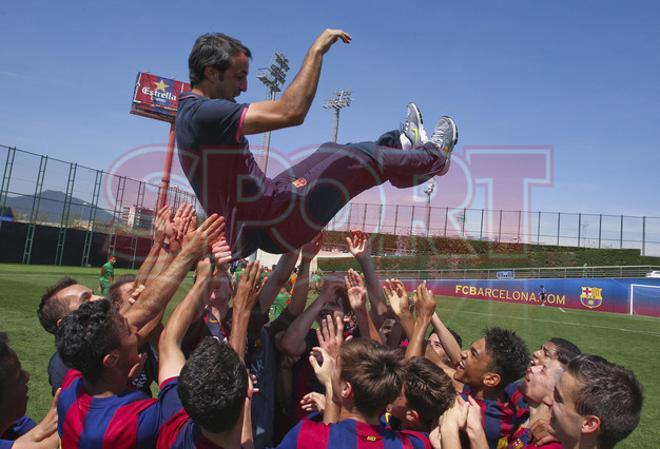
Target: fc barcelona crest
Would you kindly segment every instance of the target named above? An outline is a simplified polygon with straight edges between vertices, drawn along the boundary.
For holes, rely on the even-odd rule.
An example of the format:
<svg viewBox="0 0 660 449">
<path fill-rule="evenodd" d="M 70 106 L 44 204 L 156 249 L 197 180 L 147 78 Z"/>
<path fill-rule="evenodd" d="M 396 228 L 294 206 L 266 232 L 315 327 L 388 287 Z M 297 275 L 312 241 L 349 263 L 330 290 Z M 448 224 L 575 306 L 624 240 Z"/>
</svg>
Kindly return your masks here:
<svg viewBox="0 0 660 449">
<path fill-rule="evenodd" d="M 580 296 L 580 300 L 582 305 L 588 308 L 593 309 L 597 308 L 601 306 L 603 302 L 602 293 L 602 288 L 586 287 L 581 287 L 582 291 Z"/>
</svg>

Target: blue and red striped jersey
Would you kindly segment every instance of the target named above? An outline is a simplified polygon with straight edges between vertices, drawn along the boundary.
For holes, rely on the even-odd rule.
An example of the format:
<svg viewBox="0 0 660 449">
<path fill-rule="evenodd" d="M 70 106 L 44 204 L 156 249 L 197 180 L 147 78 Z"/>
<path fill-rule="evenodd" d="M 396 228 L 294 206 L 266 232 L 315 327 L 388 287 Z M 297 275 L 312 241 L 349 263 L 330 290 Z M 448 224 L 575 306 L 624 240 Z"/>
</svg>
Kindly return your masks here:
<svg viewBox="0 0 660 449">
<path fill-rule="evenodd" d="M 222 449 L 222 448 L 206 438 L 201 431 L 201 427 L 195 423 L 183 409 L 182 409 L 172 417 L 162 426 L 158 436 L 157 449 Z"/>
<path fill-rule="evenodd" d="M 176 393 L 176 377 L 162 382 L 158 400 L 151 398 L 140 390 L 128 390 L 124 393 L 104 398 L 91 397 L 84 389 L 82 374 L 75 370 L 70 370 L 65 377 L 57 406 L 58 414 L 58 431 L 61 441 L 61 447 L 65 449 L 116 449 L 151 448 L 155 447 L 158 431 L 161 425 L 179 410 L 179 402 Z"/>
<path fill-rule="evenodd" d="M 431 449 L 431 445 L 426 434 L 408 431 L 396 431 L 379 426 L 374 426 L 351 419 L 344 420 L 334 424 L 323 424 L 321 415 L 313 414 L 300 421 L 285 437 L 276 449 Z"/>
<path fill-rule="evenodd" d="M 460 394 L 466 401 L 468 395 L 472 396 L 481 407 L 483 424 L 490 449 L 497 449 L 503 447 L 507 447 L 509 440 L 517 428 L 528 419 L 528 409 L 522 395 L 516 395 L 512 398 L 508 394 L 504 393 L 497 400 L 487 399 L 485 400 L 476 398 L 476 395 L 467 384 Z"/>
</svg>

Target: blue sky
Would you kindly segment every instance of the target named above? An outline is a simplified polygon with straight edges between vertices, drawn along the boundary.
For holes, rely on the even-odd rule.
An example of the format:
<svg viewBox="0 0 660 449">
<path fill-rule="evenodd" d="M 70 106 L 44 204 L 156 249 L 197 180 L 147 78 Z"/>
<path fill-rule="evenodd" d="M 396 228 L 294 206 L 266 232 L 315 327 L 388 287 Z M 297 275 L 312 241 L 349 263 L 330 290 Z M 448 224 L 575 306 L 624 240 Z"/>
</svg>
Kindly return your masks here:
<svg viewBox="0 0 660 449">
<path fill-rule="evenodd" d="M 450 114 L 459 122 L 462 146 L 497 146 L 550 145 L 553 149 L 553 186 L 533 189 L 531 209 L 659 216 L 660 122 L 660 4 L 654 2 L 574 1 L 430 2 L 340 1 L 328 2 L 131 2 L 3 2 L 0 6 L 0 143 L 106 170 L 124 152 L 143 145 L 166 143 L 167 124 L 128 114 L 135 75 L 141 70 L 186 80 L 187 55 L 197 35 L 217 30 L 241 39 L 253 52 L 249 91 L 238 100 L 248 102 L 263 100 L 267 92 L 254 76 L 257 68 L 267 65 L 274 49 L 286 53 L 295 72 L 311 42 L 326 27 L 343 28 L 354 36 L 351 46 L 337 45 L 326 58 L 317 97 L 306 122 L 299 128 L 274 132 L 271 145 L 283 154 L 330 139 L 332 114 L 320 106 L 336 89 L 352 88 L 354 104 L 342 114 L 340 141 L 372 140 L 381 132 L 399 125 L 407 101 L 416 100 L 424 112 L 428 128 L 439 115 Z M 261 143 L 260 136 L 251 136 L 252 145 Z M 433 204 L 443 205 L 441 196 Z"/>
</svg>

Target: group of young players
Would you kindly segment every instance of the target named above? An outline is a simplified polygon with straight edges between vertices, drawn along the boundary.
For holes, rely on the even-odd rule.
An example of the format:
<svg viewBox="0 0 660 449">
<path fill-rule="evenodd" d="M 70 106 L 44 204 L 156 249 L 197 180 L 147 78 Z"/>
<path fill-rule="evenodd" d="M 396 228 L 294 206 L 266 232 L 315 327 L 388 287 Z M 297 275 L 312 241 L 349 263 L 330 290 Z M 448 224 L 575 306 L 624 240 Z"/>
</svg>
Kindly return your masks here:
<svg viewBox="0 0 660 449">
<path fill-rule="evenodd" d="M 55 336 L 56 350 L 48 362 L 48 376 L 54 395 L 52 408 L 39 424 L 26 417 L 28 373 L 23 369 L 5 334 L 0 333 L 0 449 L 175 448 L 389 449 L 522 448 L 610 448 L 633 431 L 639 422 L 643 398 L 641 386 L 631 371 L 597 356 L 581 354 L 575 343 L 552 337 L 530 356 L 525 342 L 511 330 L 489 327 L 477 341 L 465 346 L 456 332 L 447 328 L 436 312 L 434 296 L 422 282 L 410 296 L 399 280 L 379 280 L 370 259 L 368 235 L 356 230 L 346 240 L 364 275 L 351 270 L 316 281 L 318 293 L 309 305 L 310 263 L 322 245 L 321 229 L 352 197 L 386 181 L 397 187 L 411 187 L 447 173 L 459 130 L 451 117 L 441 117 L 429 138 L 418 107 L 411 102 L 402 130 L 385 133 L 377 141 L 346 145 L 326 144 L 304 160 L 270 180 L 256 165 L 245 136 L 302 124 L 315 96 L 324 56 L 338 40 L 350 44 L 352 37 L 341 30 L 327 29 L 312 44 L 295 79 L 278 100 L 239 105 L 235 100 L 247 87 L 250 52 L 240 41 L 220 33 L 205 34 L 196 40 L 188 61 L 192 91 L 180 94 L 175 132 L 182 166 L 208 216 L 199 226 L 192 206 L 184 205 L 173 214 L 167 205 L 157 212 L 152 248 L 135 276 L 114 277 L 113 263 L 106 264 L 101 274 L 102 297 L 69 277 L 45 291 L 37 315 L 44 329 Z M 285 254 L 267 275 L 257 262 L 248 263 L 234 281 L 227 264 L 259 250 Z M 186 294 L 166 320 L 167 306 L 178 291 Z M 181 286 L 193 264 L 196 276 L 190 289 Z M 286 284 L 300 258 L 291 292 Z M 157 398 L 151 397 L 154 381 L 159 387 Z"/>
<path fill-rule="evenodd" d="M 346 240 L 364 275 L 352 270 L 323 277 L 316 299 L 310 293 L 310 263 L 322 245 L 321 235 L 297 251 L 286 253 L 267 275 L 257 261 L 246 264 L 235 283 L 228 265 L 232 254 L 224 237 L 224 218 L 213 214 L 198 227 L 193 207 L 184 204 L 174 215 L 167 206 L 157 213 L 152 249 L 135 276 L 117 276 L 106 297 L 98 296 L 89 288 L 68 277 L 46 291 L 41 300 L 37 316 L 45 330 L 55 335 L 56 350 L 47 366 L 54 397 L 52 409 L 38 425 L 25 417 L 28 377 L 3 333 L 0 339 L 0 448 L 147 448 L 356 448 L 574 448 L 609 448 L 625 437 L 639 424 L 643 390 L 631 371 L 597 356 L 581 354 L 576 345 L 562 338 L 551 338 L 530 356 L 525 342 L 512 331 L 502 328 L 487 328 L 481 338 L 464 347 L 457 333 L 447 328 L 436 312 L 435 298 L 422 282 L 410 295 L 399 280 L 378 280 L 370 255 L 368 235 L 356 230 Z M 300 259 L 289 303 L 276 317 L 268 317 L 272 305 Z M 177 291 L 185 294 L 167 320 L 164 311 Z M 196 267 L 192 287 L 181 287 L 192 266 Z M 150 394 L 153 381 L 160 387 L 156 399 Z"/>
</svg>

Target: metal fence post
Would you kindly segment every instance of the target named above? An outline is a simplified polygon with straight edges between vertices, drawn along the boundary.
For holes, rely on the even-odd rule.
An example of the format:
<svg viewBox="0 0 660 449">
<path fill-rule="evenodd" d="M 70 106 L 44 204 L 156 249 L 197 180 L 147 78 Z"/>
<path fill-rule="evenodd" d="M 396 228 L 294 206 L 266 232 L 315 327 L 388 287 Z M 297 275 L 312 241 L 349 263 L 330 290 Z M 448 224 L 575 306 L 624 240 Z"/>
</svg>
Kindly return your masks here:
<svg viewBox="0 0 660 449">
<path fill-rule="evenodd" d="M 540 244 L 540 237 L 541 219 L 542 214 L 540 210 L 538 213 L 537 233 L 537 244 Z"/>
<path fill-rule="evenodd" d="M 643 256 L 647 255 L 645 253 L 645 244 L 646 224 L 646 216 L 643 216 L 642 219 L 642 250 L 641 255 Z"/>
<path fill-rule="evenodd" d="M 103 172 L 99 170 L 96 170 L 95 182 L 94 187 L 88 222 L 85 236 L 85 240 L 83 248 L 83 254 L 81 262 L 81 266 L 85 267 L 89 265 L 89 261 L 91 248 L 95 226 L 96 215 L 98 207 L 98 202 L 100 194 Z"/>
<path fill-rule="evenodd" d="M 559 246 L 560 244 L 560 236 L 561 218 L 561 212 L 558 212 L 558 216 L 557 235 L 557 241 L 556 246 Z"/>
<path fill-rule="evenodd" d="M 483 236 L 483 232 L 484 214 L 484 210 L 482 207 L 481 211 L 481 215 L 480 230 L 480 235 L 479 239 L 482 240 Z"/>
<path fill-rule="evenodd" d="M 498 238 L 498 242 L 501 242 L 502 230 L 502 221 L 503 211 L 501 208 L 500 212 L 499 223 Z"/>
<path fill-rule="evenodd" d="M 58 235 L 58 240 L 55 259 L 55 265 L 62 265 L 62 261 L 63 257 L 66 239 L 66 235 L 68 227 L 69 218 L 77 168 L 77 164 L 73 163 L 73 164 L 70 163 L 64 202 L 60 223 L 60 227 Z"/>
<path fill-rule="evenodd" d="M 362 225 L 361 229 L 363 232 L 366 228 L 366 221 L 368 204 L 364 203 L 363 205 L 364 207 Z"/>
<path fill-rule="evenodd" d="M 522 211 L 523 210 L 519 210 L 518 222 L 517 241 L 519 244 L 521 239 L 520 237 L 521 229 Z"/>
<path fill-rule="evenodd" d="M 22 263 L 25 264 L 30 264 L 32 247 L 36 225 L 36 221 L 40 205 L 41 195 L 48 157 L 41 155 L 39 170 L 35 187 L 35 192 L 33 198 L 29 224 L 25 242 Z"/>
<path fill-rule="evenodd" d="M 581 213 L 579 213 L 578 216 L 578 236 L 577 247 L 580 248 L 581 244 Z"/>
<path fill-rule="evenodd" d="M 399 212 L 399 204 L 396 204 L 395 207 L 395 212 L 394 229 L 393 234 L 396 235 L 397 233 L 397 228 Z"/>
<path fill-rule="evenodd" d="M 381 231 L 382 222 L 383 210 L 383 204 L 380 204 L 379 207 L 378 216 L 377 227 L 376 232 L 380 233 Z"/>
<path fill-rule="evenodd" d="M 107 255 L 109 256 L 114 255 L 116 248 L 118 222 L 121 223 L 121 213 L 123 202 L 126 181 L 126 177 L 120 176 L 118 185 L 117 192 L 115 199 L 115 204 L 113 212 L 113 223 L 112 232 L 107 249 Z"/>
<path fill-rule="evenodd" d="M 4 214 L 5 212 L 6 202 L 8 195 L 11 179 L 16 150 L 16 148 L 9 147 L 8 150 L 3 175 L 2 183 L 0 187 L 0 213 Z M 0 230 L 2 226 L 3 221 L 0 217 Z"/>
<path fill-rule="evenodd" d="M 447 235 L 448 216 L 448 207 L 446 207 L 445 215 L 444 232 L 444 237 L 448 236 Z"/>
<path fill-rule="evenodd" d="M 351 219 L 352 207 L 352 203 L 348 203 L 347 226 L 347 227 L 346 231 L 350 231 L 351 227 Z"/>
<path fill-rule="evenodd" d="M 142 216 L 144 209 L 143 207 L 145 186 L 143 181 L 138 181 L 138 189 L 136 203 L 136 215 L 139 219 L 138 224 L 142 224 Z M 131 264 L 131 269 L 135 269 L 135 263 L 136 259 L 139 236 L 134 232 L 133 232 L 131 244 L 132 253 Z M 135 228 L 135 220 L 134 222 L 133 228 Z M 153 218 L 152 223 L 153 225 Z M 155 220 L 155 214 L 154 217 Z"/>
<path fill-rule="evenodd" d="M 465 207 L 463 212 L 462 227 L 462 236 L 465 237 L 465 231 L 466 213 L 467 209 Z"/>
<path fill-rule="evenodd" d="M 623 231 L 624 217 L 622 214 L 620 220 L 620 249 L 623 248 Z"/>
</svg>

